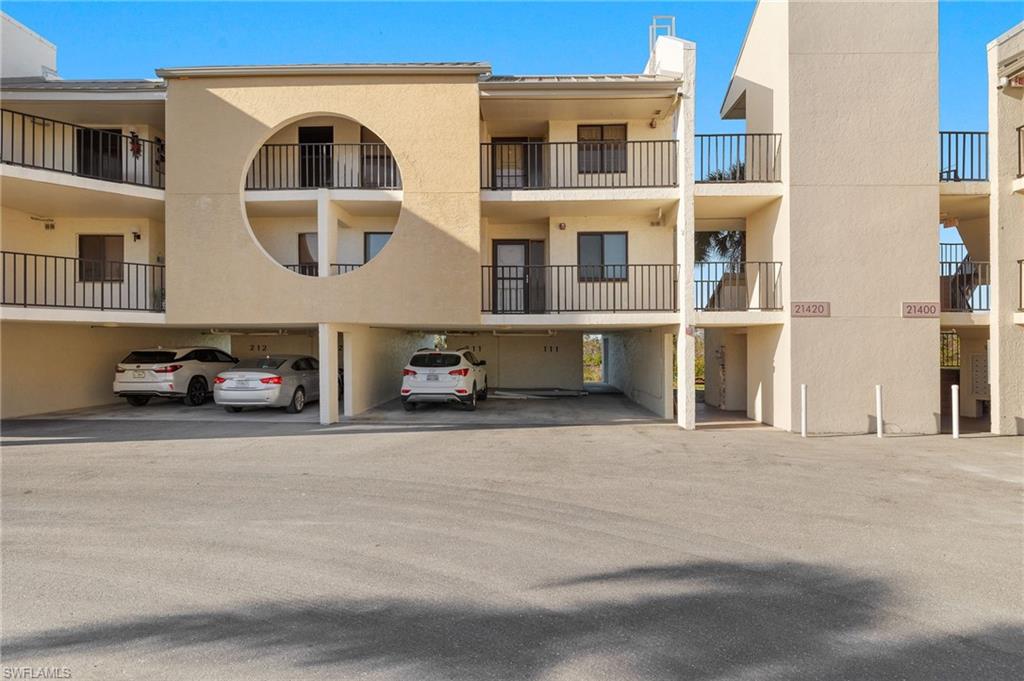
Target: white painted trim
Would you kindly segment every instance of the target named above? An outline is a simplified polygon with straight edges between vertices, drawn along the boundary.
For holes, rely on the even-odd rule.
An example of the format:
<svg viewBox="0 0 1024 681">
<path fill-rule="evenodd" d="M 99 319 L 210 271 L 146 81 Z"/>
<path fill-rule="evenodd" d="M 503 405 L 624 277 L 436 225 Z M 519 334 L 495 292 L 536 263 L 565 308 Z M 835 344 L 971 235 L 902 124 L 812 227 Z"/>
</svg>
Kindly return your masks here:
<svg viewBox="0 0 1024 681">
<path fill-rule="evenodd" d="M 23 307 L 12 305 L 0 305 L 0 320 L 9 322 L 17 321 L 71 323 L 106 324 L 141 326 L 157 326 L 166 325 L 166 313 L 137 311 L 99 310 L 72 308 Z"/>
<path fill-rule="evenodd" d="M 527 203 L 546 202 L 626 201 L 631 200 L 678 200 L 680 195 L 680 187 L 646 188 L 608 188 L 552 189 L 524 190 L 480 190 L 480 201 L 491 202 Z"/>
<path fill-rule="evenodd" d="M 959 327 L 966 326 L 989 326 L 990 322 L 990 312 L 986 311 L 980 312 L 940 312 L 940 325 L 944 327 L 949 326 Z"/>
<path fill-rule="evenodd" d="M 780 325 L 787 321 L 787 312 L 781 311 L 698 311 L 693 312 L 693 326 L 703 328 L 730 327 Z"/>
<path fill-rule="evenodd" d="M 95 191 L 163 202 L 165 197 L 164 190 L 149 187 L 82 177 L 76 175 L 49 170 L 6 164 L 0 164 L 0 177 L 5 177 Z"/>
<path fill-rule="evenodd" d="M 319 191 L 317 187 L 307 189 L 275 190 L 245 190 L 244 195 L 244 201 L 253 203 L 266 202 L 313 202 L 317 201 Z M 349 189 L 328 189 L 327 193 L 330 200 L 348 202 L 403 202 L 403 190 Z"/>
<path fill-rule="evenodd" d="M 672 325 L 681 323 L 681 316 L 679 312 L 649 312 L 615 313 L 584 312 L 580 313 L 516 314 L 481 314 L 481 322 L 488 327 L 497 327 L 495 331 L 503 327 L 514 328 L 533 327 L 538 328 L 554 328 L 577 327 L 591 328 L 602 327 L 640 327 Z"/>
</svg>

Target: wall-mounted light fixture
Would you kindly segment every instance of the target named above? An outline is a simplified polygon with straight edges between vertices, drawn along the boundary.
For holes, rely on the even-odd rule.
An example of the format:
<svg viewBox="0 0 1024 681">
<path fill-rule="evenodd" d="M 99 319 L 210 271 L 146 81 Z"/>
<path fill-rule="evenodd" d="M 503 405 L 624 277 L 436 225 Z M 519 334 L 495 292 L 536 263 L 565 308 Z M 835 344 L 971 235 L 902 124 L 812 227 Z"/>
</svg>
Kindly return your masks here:
<svg viewBox="0 0 1024 681">
<path fill-rule="evenodd" d="M 564 223 L 558 223 L 558 229 L 562 231 L 566 230 L 567 226 L 566 223 L 562 222 Z"/>
<path fill-rule="evenodd" d="M 140 240 L 141 240 L 142 236 L 140 232 L 138 231 L 132 231 L 131 233 L 133 241 L 136 242 Z"/>
</svg>

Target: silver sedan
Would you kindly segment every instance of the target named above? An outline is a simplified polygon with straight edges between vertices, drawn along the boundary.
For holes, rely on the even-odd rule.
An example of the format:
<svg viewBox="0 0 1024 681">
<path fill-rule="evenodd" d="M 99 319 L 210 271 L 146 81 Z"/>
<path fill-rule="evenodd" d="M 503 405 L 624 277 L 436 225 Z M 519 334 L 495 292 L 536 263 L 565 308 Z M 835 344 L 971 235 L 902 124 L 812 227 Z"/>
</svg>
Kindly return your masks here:
<svg viewBox="0 0 1024 681">
<path fill-rule="evenodd" d="M 230 412 L 239 412 L 245 407 L 285 407 L 289 413 L 300 413 L 307 402 L 319 399 L 319 367 L 317 358 L 299 355 L 273 355 L 268 357 L 243 359 L 232 369 L 220 373 L 214 380 L 214 401 Z"/>
</svg>

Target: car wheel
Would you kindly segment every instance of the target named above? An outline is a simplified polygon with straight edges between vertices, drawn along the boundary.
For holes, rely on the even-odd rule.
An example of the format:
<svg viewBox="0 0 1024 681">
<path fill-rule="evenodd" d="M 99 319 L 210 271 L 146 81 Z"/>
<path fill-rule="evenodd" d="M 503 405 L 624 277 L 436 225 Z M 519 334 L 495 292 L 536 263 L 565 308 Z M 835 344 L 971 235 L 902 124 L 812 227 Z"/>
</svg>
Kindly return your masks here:
<svg viewBox="0 0 1024 681">
<path fill-rule="evenodd" d="M 475 382 L 470 393 L 469 400 L 463 403 L 463 408 L 467 411 L 475 411 L 477 404 L 477 386 Z"/>
<path fill-rule="evenodd" d="M 478 396 L 478 400 L 483 401 L 487 399 L 488 393 L 488 384 L 485 378 L 485 383 L 483 387 Z"/>
<path fill-rule="evenodd" d="M 151 398 L 148 396 L 127 396 L 126 399 L 129 404 L 134 407 L 140 407 L 144 406 L 148 404 Z"/>
<path fill-rule="evenodd" d="M 305 394 L 303 388 L 300 387 L 295 390 L 291 401 L 286 409 L 288 413 L 299 413 L 304 409 L 305 403 Z"/>
<path fill-rule="evenodd" d="M 402 404 L 405 411 L 410 412 L 416 411 L 417 407 L 417 403 L 404 401 Z"/>
<path fill-rule="evenodd" d="M 205 403 L 208 395 L 207 385 L 205 379 L 198 377 L 193 377 L 189 383 L 184 401 L 184 405 L 193 407 L 200 406 Z"/>
<path fill-rule="evenodd" d="M 242 411 L 242 407 L 234 406 L 225 406 L 225 410 L 230 413 L 238 413 Z"/>
</svg>

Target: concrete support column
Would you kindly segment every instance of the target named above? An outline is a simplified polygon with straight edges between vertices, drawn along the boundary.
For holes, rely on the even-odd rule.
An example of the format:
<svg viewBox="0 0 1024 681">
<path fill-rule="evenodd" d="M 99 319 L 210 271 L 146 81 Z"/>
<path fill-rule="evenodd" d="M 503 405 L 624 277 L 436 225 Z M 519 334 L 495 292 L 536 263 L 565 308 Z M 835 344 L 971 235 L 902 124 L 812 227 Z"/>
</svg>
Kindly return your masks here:
<svg viewBox="0 0 1024 681">
<path fill-rule="evenodd" d="M 338 346 L 339 336 L 337 324 L 321 323 L 318 328 L 320 399 L 319 397 L 319 416 L 321 425 L 326 425 L 338 422 L 339 418 L 338 357 Z"/>
<path fill-rule="evenodd" d="M 1011 32 L 990 44 L 988 50 L 989 96 L 990 221 L 991 301 L 989 355 L 988 365 L 991 399 L 991 432 L 1002 435 L 1024 435 L 1024 327 L 1014 323 L 1020 289 L 1018 260 L 1024 256 L 1024 195 L 1012 192 L 1017 169 L 1017 127 L 1023 123 L 1021 116 L 1024 88 L 1012 87 L 998 88 L 998 64 L 1024 51 L 1024 32 Z"/>
<path fill-rule="evenodd" d="M 673 420 L 676 405 L 673 392 L 673 361 L 676 349 L 672 333 L 663 333 L 661 339 L 663 365 L 662 374 L 662 418 Z"/>
<path fill-rule="evenodd" d="M 694 162 L 695 94 L 696 58 L 695 45 L 683 42 L 681 79 L 686 83 L 675 119 L 675 136 L 678 141 L 679 156 L 678 160 L 680 196 L 677 218 L 676 261 L 680 269 L 678 280 L 677 300 L 679 305 L 679 326 L 675 343 L 677 397 L 676 414 L 678 426 L 690 430 L 695 429 L 695 350 L 693 318 L 695 305 L 694 294 Z M 667 358 L 671 363 L 670 342 L 666 347 Z"/>
<path fill-rule="evenodd" d="M 326 277 L 331 275 L 331 265 L 336 258 L 338 237 L 337 222 L 338 217 L 336 207 L 329 197 L 328 189 L 320 188 L 317 193 L 317 222 L 318 246 L 317 250 L 318 272 L 319 277 Z"/>
</svg>

